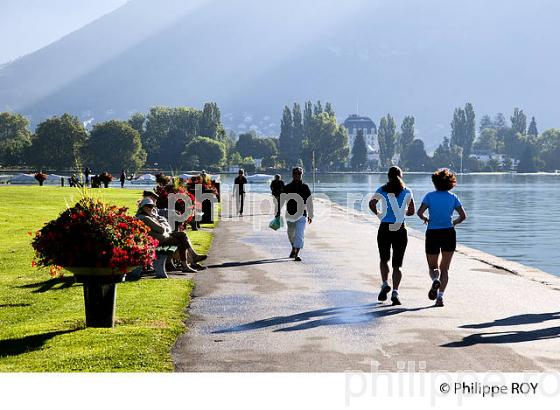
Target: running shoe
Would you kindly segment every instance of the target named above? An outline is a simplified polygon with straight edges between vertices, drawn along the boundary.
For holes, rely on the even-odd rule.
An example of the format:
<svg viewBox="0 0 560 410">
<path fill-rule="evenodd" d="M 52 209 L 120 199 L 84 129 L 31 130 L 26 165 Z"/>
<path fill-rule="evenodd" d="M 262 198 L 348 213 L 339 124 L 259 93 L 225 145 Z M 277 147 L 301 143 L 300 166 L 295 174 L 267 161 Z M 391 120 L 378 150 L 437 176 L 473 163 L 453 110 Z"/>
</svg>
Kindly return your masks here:
<svg viewBox="0 0 560 410">
<path fill-rule="evenodd" d="M 431 300 L 435 300 L 437 296 L 437 290 L 440 288 L 441 284 L 441 283 L 439 279 L 435 279 L 434 281 L 433 279 L 432 285 L 428 293 L 428 298 Z"/>
<path fill-rule="evenodd" d="M 378 296 L 378 301 L 386 301 L 387 299 L 387 294 L 391 291 L 391 287 L 388 285 L 383 285 L 380 292 Z"/>
<path fill-rule="evenodd" d="M 293 261 L 300 262 L 302 261 L 301 257 L 297 256 L 293 259 L 295 260 Z"/>
<path fill-rule="evenodd" d="M 401 302 L 398 295 L 393 293 L 391 299 L 392 303 L 392 307 L 393 306 L 401 305 Z"/>
<path fill-rule="evenodd" d="M 444 307 L 443 298 L 439 297 L 440 298 L 437 298 L 435 303 L 435 307 Z"/>
</svg>

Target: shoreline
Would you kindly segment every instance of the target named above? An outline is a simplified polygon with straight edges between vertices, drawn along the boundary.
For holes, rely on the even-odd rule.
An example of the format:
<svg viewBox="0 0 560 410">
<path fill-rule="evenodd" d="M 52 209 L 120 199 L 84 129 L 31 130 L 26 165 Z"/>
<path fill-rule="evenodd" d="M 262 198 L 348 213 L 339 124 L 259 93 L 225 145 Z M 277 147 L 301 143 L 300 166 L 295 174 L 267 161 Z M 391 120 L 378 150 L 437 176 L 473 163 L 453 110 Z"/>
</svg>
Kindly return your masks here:
<svg viewBox="0 0 560 410">
<path fill-rule="evenodd" d="M 494 268 L 502 270 L 510 274 L 540 283 L 546 286 L 556 286 L 560 291 L 560 277 L 551 273 L 513 261 L 458 243 L 456 252 L 478 261 L 486 264 Z M 314 200 L 323 203 L 329 206 L 340 210 L 368 222 L 372 222 L 377 227 L 379 224 L 375 218 L 368 218 L 368 215 L 354 209 L 349 208 L 332 201 L 321 198 Z M 407 230 L 410 236 L 424 240 L 425 234 L 421 231 L 407 226 Z"/>
</svg>

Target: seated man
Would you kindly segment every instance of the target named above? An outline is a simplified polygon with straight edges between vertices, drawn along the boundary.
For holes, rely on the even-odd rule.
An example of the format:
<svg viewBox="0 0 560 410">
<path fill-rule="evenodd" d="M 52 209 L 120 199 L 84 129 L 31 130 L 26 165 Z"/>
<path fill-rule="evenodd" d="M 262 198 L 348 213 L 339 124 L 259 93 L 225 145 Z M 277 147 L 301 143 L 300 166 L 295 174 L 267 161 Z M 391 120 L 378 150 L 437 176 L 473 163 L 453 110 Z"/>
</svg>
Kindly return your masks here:
<svg viewBox="0 0 560 410">
<path fill-rule="evenodd" d="M 144 222 L 151 229 L 150 234 L 153 238 L 159 240 L 159 246 L 178 246 L 179 257 L 181 261 L 181 272 L 195 272 L 204 268 L 197 263 L 206 259 L 206 255 L 200 255 L 196 253 L 192 246 L 186 233 L 184 232 L 173 232 L 170 225 L 166 219 L 156 214 L 154 210 L 155 206 L 155 202 L 150 198 L 144 198 L 140 203 L 136 218 Z"/>
</svg>

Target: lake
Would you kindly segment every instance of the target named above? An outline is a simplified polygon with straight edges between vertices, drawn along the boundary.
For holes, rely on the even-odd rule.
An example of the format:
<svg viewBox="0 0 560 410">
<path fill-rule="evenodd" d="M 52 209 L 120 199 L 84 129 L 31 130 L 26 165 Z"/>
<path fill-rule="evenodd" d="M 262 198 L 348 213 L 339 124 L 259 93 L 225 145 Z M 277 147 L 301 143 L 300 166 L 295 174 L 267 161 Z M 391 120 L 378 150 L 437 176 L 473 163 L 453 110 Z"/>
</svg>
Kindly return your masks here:
<svg viewBox="0 0 560 410">
<path fill-rule="evenodd" d="M 474 174 L 472 175 L 458 175 L 458 186 L 453 190 L 461 199 L 469 218 L 457 228 L 459 243 L 560 276 L 560 216 L 556 215 L 560 202 L 560 175 L 548 174 L 525 175 L 519 174 Z M 332 175 L 317 175 L 315 192 L 327 194 L 331 200 L 342 205 L 348 205 L 348 195 L 352 197 L 368 196 L 387 179 L 384 175 L 376 174 L 372 175 L 356 174 Z M 429 174 L 407 174 L 404 178 L 407 185 L 413 192 L 418 207 L 425 194 L 434 189 Z M 415 216 L 407 219 L 408 226 L 421 231 L 426 230 L 420 220 Z M 254 192 L 269 192 L 268 184 L 250 184 L 250 190 Z M 233 180 L 232 175 L 222 175 L 222 183 L 231 184 Z M 311 186 L 311 175 L 305 175 L 306 182 Z M 350 205 L 359 210 L 360 204 L 350 202 Z"/>
</svg>

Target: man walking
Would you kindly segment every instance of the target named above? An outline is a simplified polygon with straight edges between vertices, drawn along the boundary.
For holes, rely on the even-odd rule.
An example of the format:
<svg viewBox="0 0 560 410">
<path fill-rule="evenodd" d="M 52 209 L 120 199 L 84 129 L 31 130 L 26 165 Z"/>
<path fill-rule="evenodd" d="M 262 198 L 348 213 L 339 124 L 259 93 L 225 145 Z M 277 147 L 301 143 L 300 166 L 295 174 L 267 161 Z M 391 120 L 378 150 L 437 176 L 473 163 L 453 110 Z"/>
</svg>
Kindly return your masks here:
<svg viewBox="0 0 560 410">
<path fill-rule="evenodd" d="M 313 204 L 312 195 L 308 185 L 302 182 L 303 170 L 300 166 L 292 169 L 292 181 L 284 187 L 284 198 L 282 202 L 286 204 L 286 216 L 288 237 L 292 246 L 292 250 L 289 257 L 294 259 L 297 262 L 301 261 L 299 254 L 304 245 L 304 235 L 306 223 L 312 224 L 313 214 Z"/>
<path fill-rule="evenodd" d="M 244 186 L 247 184 L 247 180 L 244 174 L 244 170 L 240 169 L 238 172 L 238 177 L 235 178 L 234 183 L 234 194 L 235 196 L 237 213 L 241 216 L 243 215 L 244 200 L 245 192 Z"/>
</svg>

